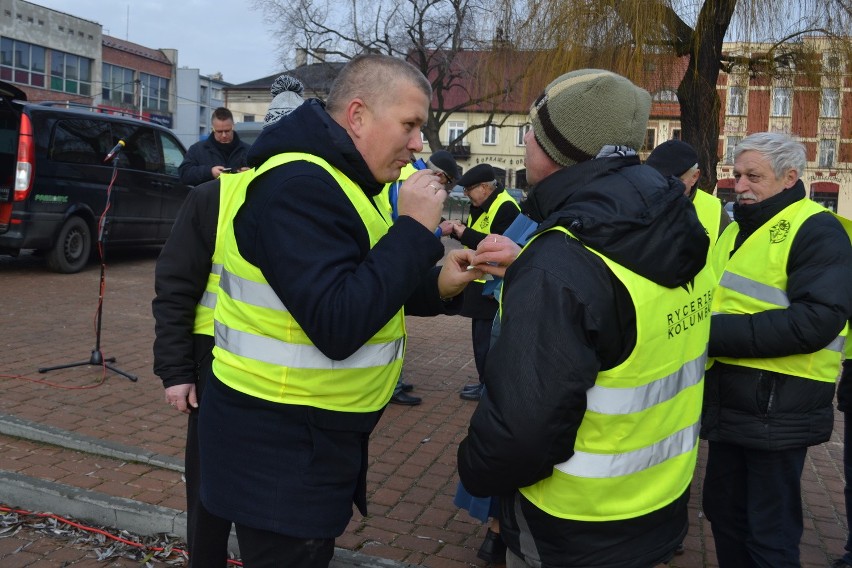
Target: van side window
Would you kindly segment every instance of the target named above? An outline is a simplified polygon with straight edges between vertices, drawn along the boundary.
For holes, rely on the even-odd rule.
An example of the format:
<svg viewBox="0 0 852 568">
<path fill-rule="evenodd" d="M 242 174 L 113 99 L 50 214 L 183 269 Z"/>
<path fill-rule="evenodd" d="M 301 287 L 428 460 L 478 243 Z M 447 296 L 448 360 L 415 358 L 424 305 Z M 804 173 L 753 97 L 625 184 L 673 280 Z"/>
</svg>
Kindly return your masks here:
<svg viewBox="0 0 852 568">
<path fill-rule="evenodd" d="M 73 119 L 71 120 L 60 120 L 56 122 L 51 143 L 49 147 L 49 155 L 52 160 L 63 162 L 81 164 L 101 164 L 104 157 L 111 147 L 109 127 L 108 122 L 83 119 Z"/>
<path fill-rule="evenodd" d="M 164 169 L 163 160 L 158 138 L 153 129 L 142 126 L 120 123 L 114 123 L 113 128 L 113 136 L 116 140 L 121 139 L 125 141 L 125 146 L 121 152 L 122 160 L 118 162 L 120 167 L 158 173 L 163 173 Z"/>
<path fill-rule="evenodd" d="M 165 174 L 179 176 L 178 169 L 184 158 L 184 152 L 179 143 L 166 133 L 160 132 L 160 136 L 163 150 Z"/>
</svg>

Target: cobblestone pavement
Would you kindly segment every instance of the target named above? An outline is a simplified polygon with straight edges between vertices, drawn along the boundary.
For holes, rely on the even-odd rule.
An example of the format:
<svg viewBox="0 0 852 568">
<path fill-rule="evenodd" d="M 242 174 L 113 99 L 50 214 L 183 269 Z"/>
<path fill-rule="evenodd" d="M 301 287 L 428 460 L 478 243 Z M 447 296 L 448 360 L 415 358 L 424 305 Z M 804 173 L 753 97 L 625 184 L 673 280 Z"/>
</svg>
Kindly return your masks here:
<svg viewBox="0 0 852 568">
<path fill-rule="evenodd" d="M 75 276 L 50 273 L 38 257 L 0 258 L 0 280 L 4 293 L 3 331 L 0 335 L 0 419 L 0 491 L 0 504 L 36 511 L 46 510 L 84 520 L 82 503 L 108 502 L 118 530 L 141 522 L 123 512 L 126 504 L 149 508 L 151 521 L 184 510 L 184 492 L 181 471 L 186 419 L 164 403 L 161 383 L 152 373 L 153 322 L 150 310 L 156 249 L 129 253 L 110 253 L 106 277 L 101 345 L 104 355 L 117 357 L 116 366 L 139 377 L 138 383 L 89 365 L 39 374 L 37 368 L 89 359 L 95 343 L 94 316 L 98 298 L 99 269 L 95 264 Z M 372 437 L 369 480 L 369 516 L 354 515 L 344 535 L 337 540 L 341 565 L 364 565 L 346 556 L 347 550 L 361 553 L 382 566 L 414 565 L 449 568 L 484 565 L 475 555 L 486 529 L 451 504 L 458 480 L 455 464 L 456 445 L 463 438 L 474 404 L 459 399 L 458 390 L 475 379 L 468 319 L 442 316 L 435 318 L 407 318 L 410 340 L 403 375 L 424 403 L 416 407 L 389 406 Z M 810 450 L 804 473 L 805 534 L 802 543 L 802 565 L 807 568 L 825 567 L 842 551 L 846 532 L 843 499 L 841 424 L 838 416 L 832 441 Z M 93 550 L 25 529 L 0 541 L 0 564 L 5 568 L 29 566 L 139 566 L 138 561 L 111 560 L 99 563 Z M 700 513 L 700 489 L 705 453 L 702 449 L 691 505 L 691 523 L 684 554 L 671 563 L 672 568 L 717 566 L 709 526 Z"/>
</svg>

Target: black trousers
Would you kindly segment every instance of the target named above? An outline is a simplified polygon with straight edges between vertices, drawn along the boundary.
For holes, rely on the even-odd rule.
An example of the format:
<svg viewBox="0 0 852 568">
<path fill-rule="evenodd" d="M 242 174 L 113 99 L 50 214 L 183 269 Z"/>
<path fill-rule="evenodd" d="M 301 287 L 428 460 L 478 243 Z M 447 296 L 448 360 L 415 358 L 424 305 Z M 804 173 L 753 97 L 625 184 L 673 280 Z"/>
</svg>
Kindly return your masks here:
<svg viewBox="0 0 852 568">
<path fill-rule="evenodd" d="M 189 551 L 189 568 L 223 568 L 227 565 L 228 555 L 228 543 L 231 527 L 231 522 L 214 515 L 207 511 L 200 499 L 201 474 L 198 429 L 198 410 L 194 409 L 189 416 L 188 423 L 185 456 L 185 469 L 187 504 L 187 543 Z M 202 369 L 197 382 L 197 397 L 200 402 L 210 367 L 210 359 Z"/>
<path fill-rule="evenodd" d="M 328 568 L 334 554 L 334 539 L 298 539 L 272 532 L 256 529 L 236 523 L 236 530 L 241 553 L 241 559 L 244 568 Z"/>
<path fill-rule="evenodd" d="M 475 364 L 478 375 L 478 379 L 480 383 L 484 383 L 484 371 L 491 340 L 491 332 L 493 319 L 482 319 L 474 318 L 471 320 L 472 344 Z"/>
<path fill-rule="evenodd" d="M 808 448 L 774 451 L 757 450 L 719 442 L 710 442 L 704 485 L 703 503 L 704 513 L 710 521 L 720 568 L 800 568 L 799 544 L 803 533 L 803 525 L 800 481 Z"/>
<path fill-rule="evenodd" d="M 846 552 L 842 559 L 848 564 L 852 565 L 852 417 L 850 417 L 850 412 L 844 412 L 844 440 L 843 461 L 845 481 L 844 494 L 846 507 L 847 525 L 849 529 L 847 532 L 847 539 L 845 547 Z"/>
</svg>

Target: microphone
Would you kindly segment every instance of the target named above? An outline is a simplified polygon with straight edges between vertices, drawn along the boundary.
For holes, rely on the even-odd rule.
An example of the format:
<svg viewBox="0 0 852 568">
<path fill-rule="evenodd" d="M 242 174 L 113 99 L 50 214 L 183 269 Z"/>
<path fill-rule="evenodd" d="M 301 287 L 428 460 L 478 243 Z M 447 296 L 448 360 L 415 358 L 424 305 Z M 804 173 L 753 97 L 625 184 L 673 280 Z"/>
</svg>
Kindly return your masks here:
<svg viewBox="0 0 852 568">
<path fill-rule="evenodd" d="M 110 150 L 103 161 L 106 163 L 113 159 L 121 150 L 126 144 L 121 138 L 116 145 Z"/>
</svg>

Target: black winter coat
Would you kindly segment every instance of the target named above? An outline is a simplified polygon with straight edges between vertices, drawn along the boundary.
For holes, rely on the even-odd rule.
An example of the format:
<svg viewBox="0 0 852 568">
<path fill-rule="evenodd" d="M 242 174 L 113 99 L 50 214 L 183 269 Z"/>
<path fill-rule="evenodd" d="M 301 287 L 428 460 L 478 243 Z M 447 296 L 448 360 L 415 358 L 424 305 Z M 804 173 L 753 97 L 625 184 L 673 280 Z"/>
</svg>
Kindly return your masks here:
<svg viewBox="0 0 852 568">
<path fill-rule="evenodd" d="M 401 216 L 372 248 L 364 223 L 334 178 L 318 165 L 300 161 L 279 166 L 253 180 L 233 224 L 240 254 L 262 271 L 264 277 L 316 347 L 331 360 L 344 360 L 360 348 L 403 306 L 410 315 L 433 315 L 458 309 L 461 297 L 448 307 L 440 298 L 437 282 L 439 270 L 435 265 L 444 255 L 444 247 L 431 231 L 408 216 Z M 369 436 L 382 412 L 336 412 L 308 406 L 275 403 L 248 396 L 231 389 L 213 376 L 200 409 L 200 432 L 202 475 L 202 501 L 211 513 L 249 526 L 298 538 L 332 538 L 343 533 L 352 514 L 353 501 L 366 515 L 366 477 Z M 376 196 L 386 184 L 376 181 L 347 132 L 328 115 L 322 102 L 312 98 L 262 132 L 250 150 L 249 165 L 258 166 L 272 156 L 284 152 L 303 152 L 322 157 L 357 184 L 369 196 Z"/>
<path fill-rule="evenodd" d="M 154 372 L 162 379 L 164 387 L 197 382 L 197 369 L 204 368 L 213 346 L 212 335 L 194 334 L 195 309 L 205 289 L 210 272 L 216 235 L 219 206 L 219 179 L 204 183 L 190 191 L 178 214 L 169 237 L 158 258 L 155 270 L 155 297 L 151 304 L 155 321 L 154 360 Z"/>
<path fill-rule="evenodd" d="M 598 256 L 586 249 L 580 242 L 647 278 L 672 289 L 686 283 L 704 267 L 709 240 L 680 182 L 668 181 L 634 157 L 613 157 L 590 160 L 555 172 L 535 186 L 525 204 L 525 212 L 541 224 L 539 231 L 558 225 L 568 227 L 579 241 L 554 230 L 538 237 L 508 269 L 503 288 L 503 306 L 500 335 L 489 352 L 485 373 L 486 393 L 475 410 L 467 437 L 458 449 L 459 473 L 464 486 L 475 496 L 501 496 L 501 535 L 515 553 L 534 547 L 543 568 L 574 566 L 624 568 L 653 566 L 669 556 L 686 533 L 688 490 L 671 504 L 642 517 L 615 522 L 581 522 L 556 518 L 533 506 L 517 489 L 551 476 L 555 465 L 570 459 L 586 406 L 586 395 L 600 371 L 619 365 L 633 349 L 636 341 L 635 310 L 625 287 Z"/>
<path fill-rule="evenodd" d="M 232 143 L 226 146 L 215 142 L 212 134 L 205 140 L 197 142 L 190 147 L 178 169 L 181 182 L 188 185 L 197 185 L 214 179 L 211 170 L 214 166 L 222 166 L 232 168 L 235 172 L 242 168 L 247 166 L 247 157 L 249 145 L 241 141 L 238 134 L 234 131 Z"/>
<path fill-rule="evenodd" d="M 839 334 L 852 311 L 852 248 L 848 235 L 830 212 L 816 214 L 805 221 L 793 240 L 787 266 L 767 266 L 765 270 L 786 270 L 788 277 L 787 293 L 790 303 L 789 308 L 769 310 L 754 314 L 720 314 L 712 316 L 709 356 L 765 358 L 814 352 L 826 346 Z M 816 445 L 829 439 L 833 426 L 834 383 L 816 381 L 769 371 L 716 363 L 707 371 L 701 434 L 705 439 L 765 450 L 782 450 Z M 734 208 L 735 221 L 740 228 L 734 251 L 757 229 L 790 204 L 805 198 L 804 186 L 801 181 L 791 188 L 759 203 Z"/>
</svg>

